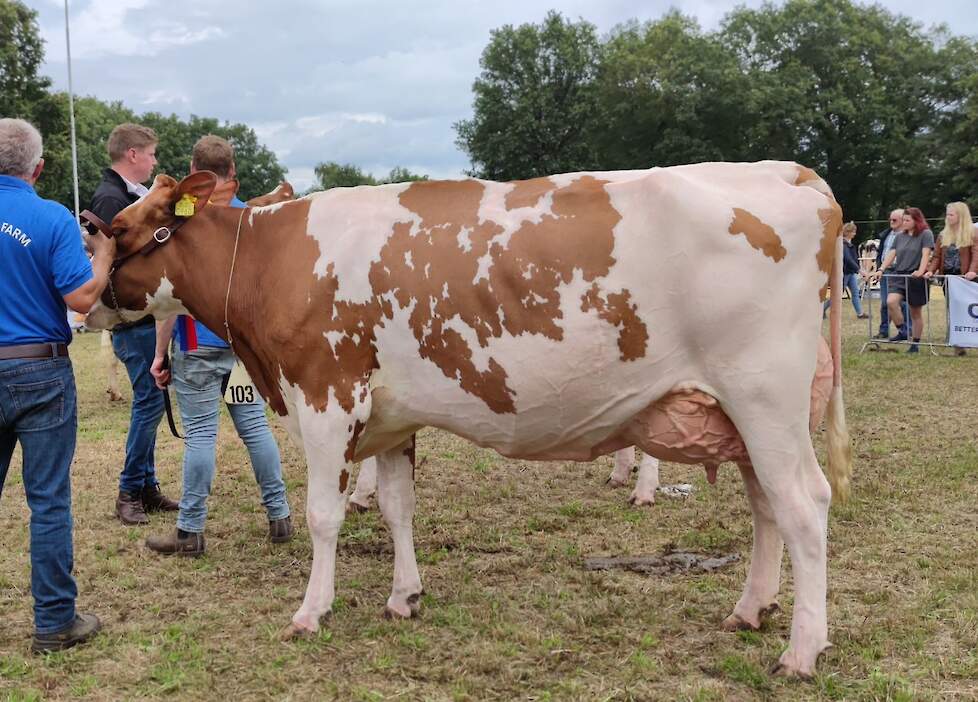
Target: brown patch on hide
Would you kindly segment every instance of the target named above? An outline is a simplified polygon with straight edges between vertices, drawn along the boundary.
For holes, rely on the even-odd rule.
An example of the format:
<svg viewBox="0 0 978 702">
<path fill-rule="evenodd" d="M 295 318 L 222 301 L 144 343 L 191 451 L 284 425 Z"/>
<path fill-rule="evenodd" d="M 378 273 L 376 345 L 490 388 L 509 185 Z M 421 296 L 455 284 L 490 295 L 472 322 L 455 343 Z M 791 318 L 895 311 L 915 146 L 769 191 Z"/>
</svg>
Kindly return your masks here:
<svg viewBox="0 0 978 702">
<path fill-rule="evenodd" d="M 647 327 L 637 314 L 637 305 L 630 304 L 630 292 L 624 288 L 621 293 L 608 293 L 603 298 L 598 284 L 594 283 L 590 289 L 582 296 L 582 311 L 587 312 L 591 310 L 597 311 L 598 316 L 619 329 L 618 346 L 621 352 L 620 360 L 627 361 L 635 360 L 645 356 L 648 338 Z"/>
<path fill-rule="evenodd" d="M 820 176 L 812 169 L 804 166 L 800 166 L 795 180 L 794 185 L 802 185 L 809 182 L 821 180 Z"/>
<path fill-rule="evenodd" d="M 515 187 L 505 196 L 505 206 L 507 210 L 534 206 L 548 193 L 554 190 L 555 186 L 549 178 L 538 178 L 529 180 L 519 181 L 514 182 Z"/>
<path fill-rule="evenodd" d="M 345 494 L 347 489 L 349 477 L 349 473 L 345 468 L 341 470 L 339 478 L 339 490 L 340 494 Z"/>
<path fill-rule="evenodd" d="M 748 211 L 738 208 L 734 208 L 734 218 L 729 227 L 729 233 L 735 236 L 744 235 L 751 246 L 776 262 L 780 261 L 787 253 L 779 236 L 773 228 Z"/>
<path fill-rule="evenodd" d="M 843 219 L 841 207 L 833 200 L 829 207 L 817 210 L 822 226 L 822 236 L 820 246 L 816 258 L 819 269 L 827 275 L 826 285 L 821 288 L 819 294 L 819 299 L 824 301 L 830 281 L 836 252 L 836 241 L 841 234 Z"/>
<path fill-rule="evenodd" d="M 585 175 L 570 184 L 554 191 L 552 208 L 536 223 L 523 221 L 505 244 L 492 240 L 506 231 L 500 223 L 479 220 L 479 206 L 486 186 L 475 180 L 414 183 L 399 195 L 401 204 L 420 218 L 420 223 L 398 222 L 370 272 L 370 283 L 376 295 L 391 294 L 402 309 L 415 302 L 409 321 L 422 357 L 433 361 L 446 377 L 457 380 L 463 390 L 482 399 L 494 413 L 515 413 L 515 393 L 507 384 L 507 372 L 495 358 L 488 358 L 485 371 L 477 368 L 467 339 L 448 323 L 467 326 L 483 349 L 504 331 L 514 336 L 530 333 L 561 341 L 562 337 L 559 285 L 569 283 L 578 270 L 587 282 L 606 274 L 615 260 L 610 256 L 614 243 L 613 229 L 621 218 L 603 187 L 605 183 Z"/>
<path fill-rule="evenodd" d="M 351 434 L 344 454 L 344 458 L 348 463 L 353 462 L 358 442 L 359 436 L 367 425 L 363 422 L 356 420 L 354 424 L 351 428 Z"/>
</svg>

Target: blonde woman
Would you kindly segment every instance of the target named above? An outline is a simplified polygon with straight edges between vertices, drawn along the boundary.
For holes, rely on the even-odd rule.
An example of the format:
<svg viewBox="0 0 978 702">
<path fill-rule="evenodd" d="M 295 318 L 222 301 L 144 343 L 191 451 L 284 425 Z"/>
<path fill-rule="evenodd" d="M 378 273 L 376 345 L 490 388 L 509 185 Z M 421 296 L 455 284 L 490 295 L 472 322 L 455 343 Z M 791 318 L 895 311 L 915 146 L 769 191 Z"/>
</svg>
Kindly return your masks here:
<svg viewBox="0 0 978 702">
<path fill-rule="evenodd" d="M 978 274 L 978 241 L 968 205 L 960 201 L 947 204 L 945 216 L 945 227 L 936 241 L 935 252 L 925 275 L 929 278 L 934 275 L 965 275 L 966 279 L 973 280 Z M 965 355 L 965 349 L 955 346 L 956 355 Z M 946 278 L 943 284 L 946 298 L 947 292 Z"/>
<path fill-rule="evenodd" d="M 968 205 L 963 202 L 952 202 L 947 205 L 945 216 L 945 227 L 937 239 L 935 252 L 929 267 L 927 277 L 934 275 L 957 275 L 964 274 L 967 279 L 978 277 L 978 241 Z"/>
</svg>

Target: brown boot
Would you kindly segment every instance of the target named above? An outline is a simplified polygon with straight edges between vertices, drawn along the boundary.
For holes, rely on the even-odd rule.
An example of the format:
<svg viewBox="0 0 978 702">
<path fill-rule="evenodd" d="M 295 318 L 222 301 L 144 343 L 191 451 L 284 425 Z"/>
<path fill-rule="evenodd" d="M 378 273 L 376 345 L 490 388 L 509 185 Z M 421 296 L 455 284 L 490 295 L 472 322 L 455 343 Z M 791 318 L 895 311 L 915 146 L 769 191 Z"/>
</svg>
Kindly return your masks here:
<svg viewBox="0 0 978 702">
<path fill-rule="evenodd" d="M 151 536 L 146 539 L 146 546 L 151 550 L 164 555 L 177 555 L 187 557 L 197 557 L 205 554 L 205 541 L 203 533 L 191 533 L 175 528 L 169 535 L 157 536 Z"/>
<path fill-rule="evenodd" d="M 128 525 L 140 525 L 149 523 L 140 495 L 126 492 L 120 491 L 116 504 L 116 515 L 123 524 Z"/>
<path fill-rule="evenodd" d="M 273 543 L 282 543 L 290 541 L 292 539 L 294 531 L 290 515 L 284 518 L 269 521 L 269 540 Z"/>
<path fill-rule="evenodd" d="M 169 498 L 162 493 L 160 486 L 157 484 L 152 486 L 146 486 L 142 489 L 141 496 L 143 507 L 147 513 L 162 511 L 176 511 L 180 508 L 178 502 Z"/>
</svg>

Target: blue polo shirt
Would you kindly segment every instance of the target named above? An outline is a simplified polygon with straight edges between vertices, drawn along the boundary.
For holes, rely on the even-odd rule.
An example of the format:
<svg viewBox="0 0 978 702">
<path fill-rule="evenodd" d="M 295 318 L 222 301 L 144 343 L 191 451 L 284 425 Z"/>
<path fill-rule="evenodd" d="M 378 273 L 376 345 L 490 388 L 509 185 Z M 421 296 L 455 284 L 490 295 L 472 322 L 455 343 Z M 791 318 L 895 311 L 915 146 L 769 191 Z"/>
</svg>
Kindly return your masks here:
<svg viewBox="0 0 978 702">
<path fill-rule="evenodd" d="M 189 343 L 187 325 L 192 321 L 194 326 L 197 346 L 201 346 L 221 348 L 229 348 L 229 344 L 224 339 L 213 332 L 197 320 L 185 315 L 180 315 L 175 328 L 175 333 L 181 350 L 185 351 L 189 350 Z M 245 208 L 246 204 L 234 195 L 228 205 L 233 208 Z"/>
<path fill-rule="evenodd" d="M 71 213 L 62 205 L 39 197 L 31 185 L 18 178 L 0 174 L 0 346 L 55 342 L 70 344 L 72 336 L 67 320 L 67 309 L 63 298 L 93 278 L 92 267 L 84 251 L 80 229 Z"/>
</svg>

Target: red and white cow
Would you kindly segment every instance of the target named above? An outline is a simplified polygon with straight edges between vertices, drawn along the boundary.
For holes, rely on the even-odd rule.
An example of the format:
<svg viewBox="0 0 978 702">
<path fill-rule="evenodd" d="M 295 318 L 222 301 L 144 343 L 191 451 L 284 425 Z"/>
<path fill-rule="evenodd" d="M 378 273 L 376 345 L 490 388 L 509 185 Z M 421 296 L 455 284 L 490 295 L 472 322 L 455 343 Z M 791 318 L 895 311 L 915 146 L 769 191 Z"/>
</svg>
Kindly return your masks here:
<svg viewBox="0 0 978 702">
<path fill-rule="evenodd" d="M 386 611 L 400 617 L 416 613 L 422 589 L 413 546 L 413 434 L 422 426 L 436 426 L 513 458 L 585 461 L 633 445 L 664 460 L 709 463 L 739 461 L 754 515 L 755 541 L 747 584 L 725 626 L 756 628 L 778 595 L 783 544 L 791 554 L 795 595 L 790 644 L 779 660 L 782 672 L 809 676 L 828 641 L 826 613 L 826 533 L 831 489 L 816 460 L 809 432 L 809 400 L 821 320 L 821 299 L 831 271 L 841 277 L 841 212 L 828 187 L 814 172 L 791 162 L 712 163 L 639 171 L 576 173 L 511 183 L 459 180 L 336 189 L 272 206 L 241 210 L 206 205 L 215 178 L 200 172 L 179 182 L 160 175 L 148 196 L 120 213 L 111 224 L 122 261 L 102 302 L 121 307 L 95 312 L 91 324 L 188 311 L 212 329 L 229 329 L 234 351 L 305 452 L 309 470 L 307 518 L 315 553 L 306 595 L 287 632 L 290 636 L 316 631 L 333 602 L 336 541 L 345 511 L 351 462 L 376 455 L 379 503 L 395 544 L 394 579 Z M 840 496 L 847 491 L 851 467 L 841 394 L 838 303 L 833 308 L 834 387 L 829 410 L 829 477 Z M 698 443 L 680 446 L 658 423 L 679 406 L 695 419 Z M 196 199 L 193 217 L 176 217 L 173 207 L 186 195 Z M 729 425 L 740 435 L 716 446 L 708 440 Z"/>
</svg>

